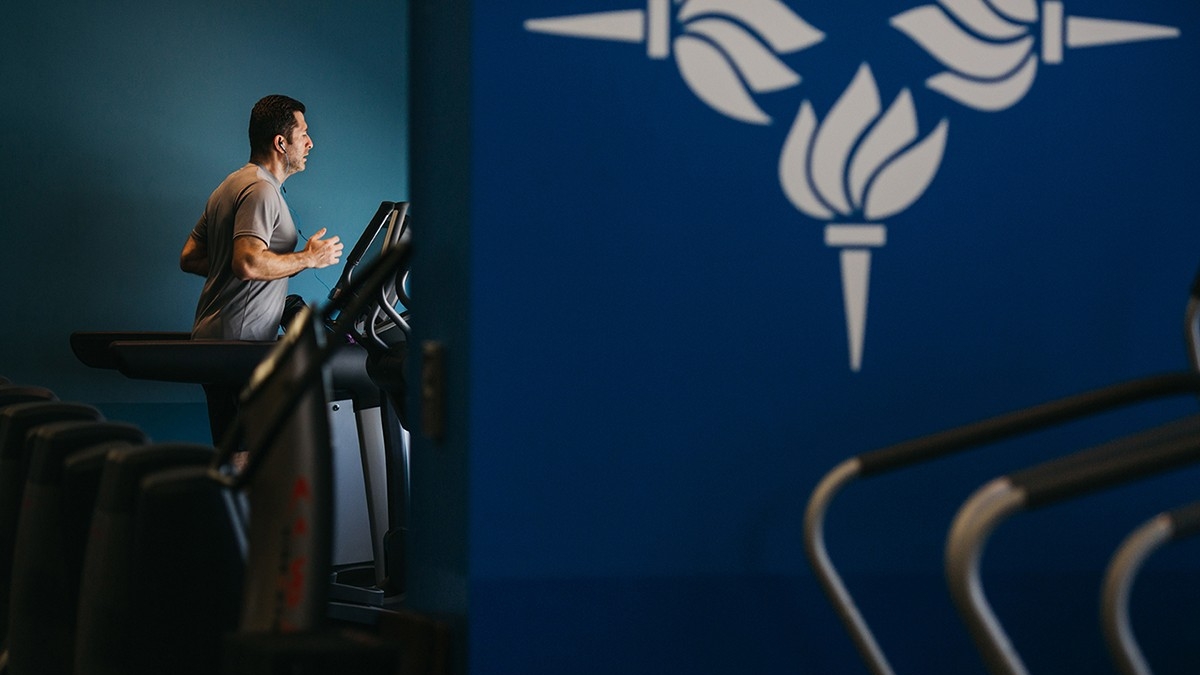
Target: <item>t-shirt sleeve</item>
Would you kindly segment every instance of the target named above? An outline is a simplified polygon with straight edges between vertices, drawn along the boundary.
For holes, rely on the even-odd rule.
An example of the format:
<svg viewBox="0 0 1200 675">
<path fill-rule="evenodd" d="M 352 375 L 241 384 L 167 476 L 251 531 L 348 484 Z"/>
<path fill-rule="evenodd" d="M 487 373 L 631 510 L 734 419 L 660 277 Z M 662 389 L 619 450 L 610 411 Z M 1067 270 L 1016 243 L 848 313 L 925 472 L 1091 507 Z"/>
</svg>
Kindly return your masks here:
<svg viewBox="0 0 1200 675">
<path fill-rule="evenodd" d="M 207 223 L 206 214 L 202 214 L 198 221 L 191 231 L 190 236 L 194 239 L 201 243 L 207 243 Z"/>
<path fill-rule="evenodd" d="M 269 246 L 275 229 L 279 222 L 280 206 L 273 187 L 265 181 L 257 181 L 246 188 L 240 196 L 234 223 L 233 238 L 244 236 L 254 236 Z"/>
</svg>

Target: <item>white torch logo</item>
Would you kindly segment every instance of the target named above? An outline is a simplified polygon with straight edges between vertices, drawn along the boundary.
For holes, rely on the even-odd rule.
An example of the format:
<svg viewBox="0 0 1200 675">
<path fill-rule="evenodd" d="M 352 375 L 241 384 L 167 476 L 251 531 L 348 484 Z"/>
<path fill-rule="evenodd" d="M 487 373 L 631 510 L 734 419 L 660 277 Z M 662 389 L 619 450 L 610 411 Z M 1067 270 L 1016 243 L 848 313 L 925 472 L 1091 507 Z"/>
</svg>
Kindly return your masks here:
<svg viewBox="0 0 1200 675">
<path fill-rule="evenodd" d="M 779 178 L 785 194 L 796 208 L 809 217 L 829 223 L 825 230 L 826 246 L 841 248 L 840 259 L 851 371 L 861 369 L 866 321 L 872 249 L 886 244 L 886 227 L 881 221 L 906 209 L 926 190 L 940 166 L 947 140 L 948 121 L 944 119 L 922 139 L 918 139 L 917 117 L 910 91 L 903 89 L 886 111 L 882 111 L 879 92 L 870 68 L 865 63 L 822 123 L 818 123 L 810 102 L 804 101 L 788 135 L 779 162 Z"/>
<path fill-rule="evenodd" d="M 527 30 L 573 37 L 646 44 L 647 56 L 653 59 L 667 59 L 673 51 L 680 74 L 699 99 L 721 114 L 742 122 L 765 125 L 772 120 L 753 99 L 752 94 L 782 91 L 799 84 L 802 78 L 775 55 L 801 51 L 822 41 L 825 36 L 777 0 L 743 0 L 736 2 L 717 0 L 688 0 L 682 3 L 676 17 L 680 24 L 680 33 L 671 41 L 670 0 L 648 0 L 646 10 L 625 10 L 527 20 L 524 25 Z"/>
<path fill-rule="evenodd" d="M 875 80 L 865 63 L 820 124 L 810 102 L 804 99 L 785 141 L 778 167 L 779 180 L 789 202 L 803 214 L 825 224 L 825 244 L 839 249 L 850 369 L 862 369 L 872 250 L 886 245 L 887 229 L 884 220 L 910 207 L 927 189 L 939 169 L 947 141 L 949 122 L 943 119 L 921 139 L 912 94 L 905 88 L 884 111 Z M 800 85 L 801 77 L 779 58 L 819 44 L 826 36 L 778 0 L 646 0 L 646 8 L 525 20 L 526 31 L 569 37 L 644 44 L 648 58 L 661 61 L 674 56 L 680 74 L 694 94 L 713 110 L 741 122 L 768 126 L 774 120 L 755 102 L 754 95 L 781 91 Z M 926 87 L 963 105 L 982 111 L 1001 111 L 1021 101 L 1032 86 L 1040 64 L 1061 64 L 1068 49 L 1179 37 L 1180 30 L 1168 26 L 1066 15 L 1062 0 L 958 0 L 937 0 L 893 16 L 889 24 L 913 40 L 946 69 L 925 80 Z"/>
<path fill-rule="evenodd" d="M 1035 0 L 937 0 L 938 5 L 923 5 L 891 18 L 891 25 L 908 36 L 948 69 L 926 80 L 928 87 L 966 106 L 983 111 L 996 111 L 1008 108 L 1020 101 L 1032 86 L 1040 62 L 1055 64 L 1063 62 L 1064 47 L 1075 48 L 1179 37 L 1178 29 L 1167 26 L 1065 15 L 1063 3 L 1057 0 L 1043 2 L 1040 10 Z M 1034 42 L 1040 37 L 1040 58 Z"/>
</svg>

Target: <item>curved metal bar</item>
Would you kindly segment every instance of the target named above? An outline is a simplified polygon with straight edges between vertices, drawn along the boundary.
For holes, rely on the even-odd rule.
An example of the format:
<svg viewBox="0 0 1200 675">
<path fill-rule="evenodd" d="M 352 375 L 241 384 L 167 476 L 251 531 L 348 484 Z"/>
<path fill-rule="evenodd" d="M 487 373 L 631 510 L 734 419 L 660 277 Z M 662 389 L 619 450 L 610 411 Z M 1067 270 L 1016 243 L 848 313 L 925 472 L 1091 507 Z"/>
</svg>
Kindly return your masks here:
<svg viewBox="0 0 1200 675">
<path fill-rule="evenodd" d="M 1128 405 L 1176 395 L 1200 393 L 1200 372 L 1173 372 L 1138 378 L 1043 403 L 862 454 L 862 472 L 864 476 L 889 472 L 953 454 L 963 450 L 998 441 Z"/>
<path fill-rule="evenodd" d="M 1101 599 L 1101 618 L 1105 639 L 1115 664 L 1125 675 L 1149 675 L 1151 672 L 1133 633 L 1128 614 L 1129 598 L 1133 583 L 1145 560 L 1163 545 L 1172 539 L 1174 528 L 1169 514 L 1163 513 L 1154 517 L 1132 532 L 1122 543 L 1113 557 L 1106 572 Z"/>
<path fill-rule="evenodd" d="M 1200 374 L 1188 372 L 1162 374 L 1128 381 L 1001 415 L 862 454 L 841 463 L 825 476 L 811 495 L 805 517 L 805 543 L 809 562 L 862 657 L 875 675 L 892 675 L 891 667 L 829 558 L 824 541 L 824 519 L 832 499 L 849 481 L 899 470 L 1012 437 L 1133 404 L 1176 395 L 1200 393 Z"/>
<path fill-rule="evenodd" d="M 377 347 L 381 349 L 386 350 L 388 346 L 386 342 L 379 334 L 379 329 L 378 324 L 379 318 L 382 313 L 382 305 L 376 307 L 365 317 L 362 320 L 365 329 L 368 336 Z M 380 296 L 381 302 L 386 302 L 386 298 L 381 290 Z"/>
<path fill-rule="evenodd" d="M 1020 509 L 1024 501 L 1024 492 L 1014 487 L 1006 476 L 991 481 L 976 491 L 963 505 L 953 521 L 947 540 L 945 559 L 947 581 L 951 595 L 990 672 L 1014 675 L 1027 675 L 1026 668 L 988 603 L 979 578 L 980 561 L 987 541 L 996 526 L 1012 513 Z"/>
<path fill-rule="evenodd" d="M 1097 446 L 995 479 L 976 492 L 961 508 L 947 537 L 946 574 L 952 597 L 990 672 L 1011 675 L 1024 675 L 1027 671 L 987 602 L 979 581 L 978 567 L 984 543 L 997 524 L 1017 509 L 1031 510 L 1073 499 L 1170 471 L 1200 461 L 1200 415 L 1193 415 L 1161 426 Z"/>
<path fill-rule="evenodd" d="M 862 657 L 874 675 L 893 675 L 893 670 L 829 558 L 824 537 L 824 521 L 829 505 L 844 486 L 860 475 L 861 463 L 858 458 L 851 458 L 838 465 L 824 477 L 810 497 L 804 518 L 804 539 L 806 554 L 822 587 Z"/>
<path fill-rule="evenodd" d="M 810 497 L 804 523 L 806 553 L 820 583 L 867 664 L 876 675 L 892 675 L 891 667 L 829 558 L 824 539 L 824 517 L 833 498 L 845 484 L 854 479 L 898 470 L 965 450 L 1135 403 L 1186 393 L 1200 394 L 1200 276 L 1199 272 L 1192 287 L 1185 317 L 1185 331 L 1192 371 L 1162 374 L 1123 382 L 986 419 L 859 455 L 840 464 L 825 476 Z"/>
</svg>

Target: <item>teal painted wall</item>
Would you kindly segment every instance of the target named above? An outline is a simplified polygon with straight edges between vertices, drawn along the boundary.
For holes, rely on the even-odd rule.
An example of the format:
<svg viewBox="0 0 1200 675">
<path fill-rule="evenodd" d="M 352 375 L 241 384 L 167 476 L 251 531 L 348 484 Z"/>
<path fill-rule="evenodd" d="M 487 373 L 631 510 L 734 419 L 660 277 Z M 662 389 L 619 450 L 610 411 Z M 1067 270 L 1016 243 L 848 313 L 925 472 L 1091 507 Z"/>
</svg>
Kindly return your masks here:
<svg viewBox="0 0 1200 675">
<path fill-rule="evenodd" d="M 92 2 L 66 1 L 10 6 L 0 24 L 0 194 L 0 281 L 4 329 L 0 333 L 0 371 L 14 380 L 43 383 L 64 397 L 118 405 L 113 414 L 152 426 L 156 437 L 206 437 L 199 387 L 134 381 L 79 365 L 69 349 L 68 336 L 76 330 L 189 330 L 201 280 L 178 271 L 178 254 L 209 193 L 227 174 L 248 160 L 247 122 L 253 102 L 267 93 L 285 93 L 305 102 L 315 145 L 307 171 L 289 179 L 287 200 L 303 233 L 324 227 L 352 243 L 382 200 L 408 199 L 406 5 L 389 1 L 317 2 Z M 339 271 L 331 269 L 294 277 L 291 290 L 314 302 L 324 300 Z"/>
</svg>

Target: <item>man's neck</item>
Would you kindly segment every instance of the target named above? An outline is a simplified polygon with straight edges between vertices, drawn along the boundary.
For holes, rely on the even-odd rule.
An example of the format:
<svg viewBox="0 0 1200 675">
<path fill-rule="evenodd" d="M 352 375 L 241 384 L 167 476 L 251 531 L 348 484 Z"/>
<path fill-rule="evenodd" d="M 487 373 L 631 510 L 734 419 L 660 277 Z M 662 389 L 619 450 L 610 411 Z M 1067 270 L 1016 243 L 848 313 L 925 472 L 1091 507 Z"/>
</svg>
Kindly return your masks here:
<svg viewBox="0 0 1200 675">
<path fill-rule="evenodd" d="M 273 175 L 281 187 L 289 175 L 286 164 L 279 156 L 273 155 L 265 156 L 255 155 L 250 158 L 250 162 L 259 166 Z"/>
</svg>

